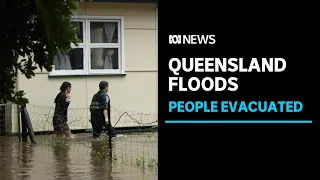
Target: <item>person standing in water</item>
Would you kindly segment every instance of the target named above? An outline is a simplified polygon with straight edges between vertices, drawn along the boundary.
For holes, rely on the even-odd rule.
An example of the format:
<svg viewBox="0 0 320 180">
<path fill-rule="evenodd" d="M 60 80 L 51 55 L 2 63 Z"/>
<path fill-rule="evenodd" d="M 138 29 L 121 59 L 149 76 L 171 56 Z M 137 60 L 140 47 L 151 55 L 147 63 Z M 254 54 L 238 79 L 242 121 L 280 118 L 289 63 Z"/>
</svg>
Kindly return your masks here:
<svg viewBox="0 0 320 180">
<path fill-rule="evenodd" d="M 110 99 L 107 93 L 109 88 L 108 84 L 109 83 L 105 81 L 101 81 L 99 84 L 99 88 L 100 90 L 93 96 L 90 107 L 91 117 L 90 121 L 92 125 L 93 133 L 93 138 L 100 138 L 103 130 L 106 129 L 110 138 L 116 137 L 117 135 L 115 129 L 112 127 L 110 119 Z"/>
<path fill-rule="evenodd" d="M 60 88 L 61 91 L 60 92 L 56 97 L 54 101 L 55 105 L 55 109 L 53 119 L 53 124 L 54 130 L 58 137 L 64 137 L 73 138 L 76 137 L 72 134 L 70 129 L 67 123 L 68 119 L 67 117 L 68 113 L 68 108 L 71 101 L 71 94 L 70 96 L 71 88 L 71 83 L 67 82 L 63 82 Z"/>
</svg>

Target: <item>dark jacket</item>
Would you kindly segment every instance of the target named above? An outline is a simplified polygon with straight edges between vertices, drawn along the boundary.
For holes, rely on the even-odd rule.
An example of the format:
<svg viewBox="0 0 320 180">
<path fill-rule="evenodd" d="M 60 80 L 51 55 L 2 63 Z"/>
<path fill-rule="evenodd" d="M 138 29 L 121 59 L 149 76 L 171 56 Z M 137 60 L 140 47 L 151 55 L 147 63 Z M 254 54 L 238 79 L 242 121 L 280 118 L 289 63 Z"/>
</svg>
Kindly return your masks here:
<svg viewBox="0 0 320 180">
<path fill-rule="evenodd" d="M 107 93 L 103 91 L 99 91 L 93 96 L 90 107 L 91 117 L 91 121 L 96 122 L 105 122 L 105 118 L 103 112 L 106 109 L 108 113 L 108 118 L 110 123 L 110 99 Z"/>
<path fill-rule="evenodd" d="M 69 102 L 67 102 L 66 93 L 63 91 L 61 91 L 56 97 L 54 101 L 55 105 L 54 117 L 57 118 L 58 118 L 64 121 L 67 121 L 67 117 Z"/>
</svg>

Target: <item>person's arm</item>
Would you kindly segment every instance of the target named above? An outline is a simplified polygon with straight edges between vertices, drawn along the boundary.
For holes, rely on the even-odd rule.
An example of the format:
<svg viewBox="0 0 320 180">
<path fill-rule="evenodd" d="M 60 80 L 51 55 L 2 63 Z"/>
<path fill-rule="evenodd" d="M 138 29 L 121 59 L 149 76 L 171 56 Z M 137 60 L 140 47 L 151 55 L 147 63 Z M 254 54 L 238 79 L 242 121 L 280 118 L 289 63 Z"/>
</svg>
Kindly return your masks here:
<svg viewBox="0 0 320 180">
<path fill-rule="evenodd" d="M 108 113 L 107 109 L 104 109 L 103 113 L 104 115 L 106 124 L 108 124 L 109 120 L 108 117 Z"/>
<path fill-rule="evenodd" d="M 59 106 L 62 108 L 68 108 L 69 104 L 71 100 L 71 96 L 68 94 L 61 93 L 59 96 L 60 96 L 59 99 Z"/>
<path fill-rule="evenodd" d="M 102 99 L 101 105 L 104 110 L 103 109 L 103 113 L 105 118 L 106 123 L 108 124 L 109 121 L 108 116 L 108 112 L 107 108 L 108 110 L 109 97 L 105 94 L 103 94 Z"/>
<path fill-rule="evenodd" d="M 67 93 L 66 94 L 66 102 L 69 104 L 71 101 L 71 95 Z"/>
</svg>

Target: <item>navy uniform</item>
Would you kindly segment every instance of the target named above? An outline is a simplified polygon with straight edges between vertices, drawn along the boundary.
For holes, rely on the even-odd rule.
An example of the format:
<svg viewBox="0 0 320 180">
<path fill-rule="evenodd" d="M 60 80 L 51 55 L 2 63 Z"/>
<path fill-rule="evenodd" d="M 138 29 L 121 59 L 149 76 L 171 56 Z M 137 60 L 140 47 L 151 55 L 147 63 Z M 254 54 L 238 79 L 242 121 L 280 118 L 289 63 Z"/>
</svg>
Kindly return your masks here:
<svg viewBox="0 0 320 180">
<path fill-rule="evenodd" d="M 93 137 L 96 138 L 100 137 L 103 130 L 104 129 L 106 129 L 110 137 L 116 137 L 116 133 L 114 129 L 111 125 L 110 112 L 110 99 L 107 93 L 101 90 L 95 94 L 92 99 L 92 101 L 90 107 L 91 117 L 91 121 L 93 132 Z M 107 109 L 108 115 L 108 120 L 109 120 L 108 124 L 106 124 L 105 119 L 103 112 L 106 108 Z"/>
</svg>

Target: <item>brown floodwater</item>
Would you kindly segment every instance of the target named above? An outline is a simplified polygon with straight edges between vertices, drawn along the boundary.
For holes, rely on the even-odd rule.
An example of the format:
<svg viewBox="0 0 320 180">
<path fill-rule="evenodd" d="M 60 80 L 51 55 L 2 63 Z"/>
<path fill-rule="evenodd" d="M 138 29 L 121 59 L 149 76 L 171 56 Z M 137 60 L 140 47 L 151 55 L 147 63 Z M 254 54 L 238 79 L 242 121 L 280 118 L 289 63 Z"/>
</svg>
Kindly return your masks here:
<svg viewBox="0 0 320 180">
<path fill-rule="evenodd" d="M 91 139 L 90 134 L 77 134 L 75 139 L 66 140 L 58 139 L 53 135 L 40 135 L 36 136 L 37 144 L 25 143 L 20 143 L 17 137 L 10 137 L 0 136 L 0 180 L 41 180 L 91 180 L 154 180 L 158 179 L 158 153 L 157 133 L 145 133 L 123 134 L 112 140 L 111 150 L 107 138 L 98 141 Z"/>
</svg>

